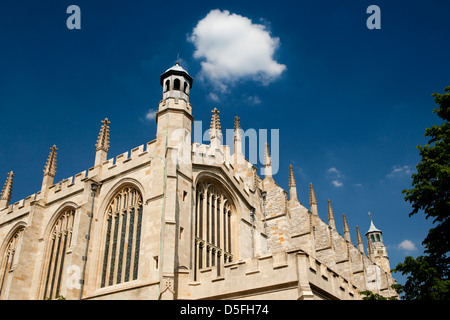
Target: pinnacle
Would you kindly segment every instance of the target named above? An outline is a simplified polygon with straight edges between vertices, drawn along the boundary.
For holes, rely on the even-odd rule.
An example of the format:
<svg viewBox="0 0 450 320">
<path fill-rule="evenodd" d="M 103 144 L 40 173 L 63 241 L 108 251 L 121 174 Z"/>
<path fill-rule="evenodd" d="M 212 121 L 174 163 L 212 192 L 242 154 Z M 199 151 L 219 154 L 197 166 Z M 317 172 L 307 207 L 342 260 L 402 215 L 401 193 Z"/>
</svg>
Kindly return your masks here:
<svg viewBox="0 0 450 320">
<path fill-rule="evenodd" d="M 98 138 L 96 145 L 96 151 L 103 150 L 107 152 L 108 152 L 110 144 L 109 137 L 109 125 L 111 122 L 107 119 L 109 118 L 105 118 L 102 122 L 103 125 L 102 125 Z"/>
<path fill-rule="evenodd" d="M 234 119 L 234 129 L 236 132 L 239 128 L 240 130 L 240 119 L 237 115 Z"/>
<path fill-rule="evenodd" d="M 214 130 L 221 130 L 220 120 L 219 115 L 220 111 L 216 108 L 215 107 L 212 111 L 213 115 L 212 114 L 211 125 L 211 129 Z"/>
<path fill-rule="evenodd" d="M 294 187 L 296 186 L 296 182 L 293 170 L 293 166 L 291 165 L 289 165 L 289 187 Z"/>
<path fill-rule="evenodd" d="M 328 200 L 328 222 L 331 228 L 335 229 L 335 221 L 334 214 L 332 209 L 331 202 L 332 201 Z"/>
<path fill-rule="evenodd" d="M 347 222 L 345 212 L 343 215 L 343 222 L 344 232 L 347 231 L 349 231 L 348 224 Z"/>
<path fill-rule="evenodd" d="M 350 232 L 346 218 L 345 213 L 343 215 L 343 225 L 344 237 L 347 241 L 351 242 L 350 233 Z"/>
<path fill-rule="evenodd" d="M 210 139 L 212 144 L 218 143 L 218 141 L 220 145 L 221 137 L 221 127 L 219 115 L 220 111 L 216 108 L 215 107 L 212 111 L 213 114 L 212 114 L 210 130 L 209 135 L 210 133 Z"/>
<path fill-rule="evenodd" d="M 362 243 L 361 244 L 363 243 L 359 228 L 360 227 L 356 226 L 357 242 L 358 244 Z"/>
<path fill-rule="evenodd" d="M 13 179 L 14 175 L 12 170 L 10 173 L 9 171 L 4 187 L 3 187 L 0 199 L 2 200 L 6 200 L 7 205 L 8 204 L 12 196 L 12 187 Z"/>
<path fill-rule="evenodd" d="M 314 184 L 310 183 L 309 188 L 310 204 L 310 206 L 314 204 L 317 204 L 316 196 L 314 190 L 313 185 Z"/>
<path fill-rule="evenodd" d="M 56 154 L 57 156 L 56 150 L 58 150 L 58 148 L 54 145 L 51 149 L 50 153 L 48 157 L 44 171 L 44 176 L 47 175 L 54 177 L 56 173 Z"/>
<path fill-rule="evenodd" d="M 333 219 L 334 219 L 334 214 L 332 209 L 331 202 L 330 200 L 327 201 L 328 205 L 328 220 Z"/>
<path fill-rule="evenodd" d="M 264 162 L 264 166 L 270 166 L 272 164 L 270 155 L 269 146 L 267 142 L 265 145 Z"/>
</svg>

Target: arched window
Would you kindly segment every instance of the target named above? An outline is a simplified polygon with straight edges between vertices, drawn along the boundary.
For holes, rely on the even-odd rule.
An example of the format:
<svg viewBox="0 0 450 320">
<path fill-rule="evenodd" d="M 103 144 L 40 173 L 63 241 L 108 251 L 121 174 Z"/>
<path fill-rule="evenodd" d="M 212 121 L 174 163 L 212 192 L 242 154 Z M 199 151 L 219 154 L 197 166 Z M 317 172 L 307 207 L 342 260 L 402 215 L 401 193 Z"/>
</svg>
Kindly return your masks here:
<svg viewBox="0 0 450 320">
<path fill-rule="evenodd" d="M 7 281 L 8 276 L 15 262 L 15 256 L 19 247 L 19 243 L 20 243 L 24 228 L 22 228 L 15 232 L 16 233 L 12 236 L 0 261 L 0 299 L 3 295 L 5 290 L 5 285 Z"/>
<path fill-rule="evenodd" d="M 175 79 L 174 82 L 174 90 L 180 90 L 181 84 L 179 79 Z"/>
<path fill-rule="evenodd" d="M 188 84 L 187 82 L 184 82 L 184 88 L 183 92 L 187 94 Z"/>
<path fill-rule="evenodd" d="M 72 207 L 62 212 L 59 216 L 51 230 L 49 244 L 46 259 L 45 277 L 44 284 L 43 296 L 44 300 L 48 298 L 52 299 L 60 295 L 62 280 L 64 273 L 64 262 L 67 251 L 71 244 L 75 211 Z"/>
<path fill-rule="evenodd" d="M 101 287 L 109 286 L 126 282 L 137 279 L 138 275 L 140 244 L 142 216 L 142 196 L 138 190 L 130 186 L 126 186 L 120 190 L 107 206 L 106 223 L 106 237 L 104 247 Z"/>
<path fill-rule="evenodd" d="M 233 260 L 231 241 L 231 205 L 230 201 L 224 193 L 217 187 L 207 182 L 202 182 L 197 185 L 196 195 L 195 226 L 194 280 L 197 280 L 198 269 L 213 267 L 217 267 L 217 274 L 220 275 L 222 265 Z"/>
<path fill-rule="evenodd" d="M 376 234 L 376 239 L 379 243 L 381 241 L 380 236 L 379 234 Z"/>
<path fill-rule="evenodd" d="M 375 238 L 373 234 L 371 236 L 370 234 L 371 241 L 374 242 L 375 242 Z"/>
<path fill-rule="evenodd" d="M 170 80 L 166 80 L 165 85 L 165 92 L 169 91 L 170 89 Z"/>
</svg>

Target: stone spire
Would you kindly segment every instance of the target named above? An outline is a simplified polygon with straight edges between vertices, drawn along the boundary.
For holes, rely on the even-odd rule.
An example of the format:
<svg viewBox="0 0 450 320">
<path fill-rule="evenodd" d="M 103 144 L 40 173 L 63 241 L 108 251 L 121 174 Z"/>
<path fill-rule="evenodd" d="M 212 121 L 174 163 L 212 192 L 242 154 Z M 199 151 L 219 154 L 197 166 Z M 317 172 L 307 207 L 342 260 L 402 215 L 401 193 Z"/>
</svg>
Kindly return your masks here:
<svg viewBox="0 0 450 320">
<path fill-rule="evenodd" d="M 55 177 L 56 171 L 56 160 L 57 152 L 55 152 L 59 149 L 54 145 L 51 149 L 50 153 L 48 157 L 44 171 L 44 176 L 48 176 Z"/>
<path fill-rule="evenodd" d="M 12 191 L 13 179 L 14 175 L 12 170 L 10 173 L 9 171 L 4 187 L 3 187 L 0 199 L 0 208 L 4 208 L 8 206 L 12 196 Z"/>
<path fill-rule="evenodd" d="M 240 124 L 240 119 L 237 115 L 234 119 L 234 154 L 237 155 L 241 155 L 242 153 L 242 136 Z"/>
<path fill-rule="evenodd" d="M 297 195 L 296 182 L 293 170 L 293 166 L 291 164 L 289 167 L 289 188 L 290 200 L 293 201 L 298 201 Z"/>
<path fill-rule="evenodd" d="M 100 165 L 107 160 L 107 154 L 110 146 L 109 127 L 110 122 L 111 123 L 106 117 L 102 122 L 102 124 L 97 141 L 96 146 L 95 166 Z"/>
<path fill-rule="evenodd" d="M 222 136 L 220 120 L 219 113 L 221 112 L 216 108 L 215 107 L 212 111 L 213 114 L 212 114 L 210 130 L 210 135 L 211 147 L 214 148 L 219 148 L 220 145 L 221 147 Z"/>
<path fill-rule="evenodd" d="M 235 116 L 234 121 L 234 128 L 235 132 L 239 130 L 240 128 L 241 130 L 240 123 L 240 118 L 237 116 Z"/>
<path fill-rule="evenodd" d="M 345 214 L 344 212 L 343 217 L 343 223 L 344 239 L 347 240 L 349 242 L 351 242 L 350 232 L 349 229 Z"/>
<path fill-rule="evenodd" d="M 310 206 L 310 210 L 313 216 L 318 216 L 317 202 L 315 193 L 312 182 L 311 184 L 310 182 L 309 189 L 309 196 Z"/>
<path fill-rule="evenodd" d="M 268 143 L 265 143 L 264 158 L 264 166 L 271 166 L 272 162 L 271 164 L 271 159 L 270 154 L 269 147 Z"/>
<path fill-rule="evenodd" d="M 357 243 L 357 246 L 359 250 L 363 253 L 364 253 L 364 248 L 363 241 L 361 236 L 360 231 L 358 226 L 356 226 Z"/>
<path fill-rule="evenodd" d="M 265 179 L 272 179 L 272 162 L 269 150 L 269 146 L 268 143 L 265 143 L 264 158 L 264 173 Z"/>
<path fill-rule="evenodd" d="M 294 187 L 296 187 L 296 182 L 293 170 L 293 166 L 291 165 L 289 165 L 289 188 Z"/>
<path fill-rule="evenodd" d="M 331 206 L 331 202 L 332 201 L 328 200 L 328 222 L 329 226 L 333 228 L 333 229 L 337 228 L 335 226 L 335 220 L 333 211 Z"/>
<path fill-rule="evenodd" d="M 111 122 L 107 119 L 109 118 L 105 118 L 102 122 L 102 124 L 100 132 L 97 140 L 96 147 L 96 151 L 102 150 L 106 152 L 108 152 L 110 146 L 109 129 L 109 125 Z"/>
<path fill-rule="evenodd" d="M 44 171 L 43 181 L 42 185 L 42 189 L 44 189 L 52 185 L 56 172 L 56 165 L 57 147 L 54 145 L 51 149 L 50 153 L 47 160 Z"/>
</svg>

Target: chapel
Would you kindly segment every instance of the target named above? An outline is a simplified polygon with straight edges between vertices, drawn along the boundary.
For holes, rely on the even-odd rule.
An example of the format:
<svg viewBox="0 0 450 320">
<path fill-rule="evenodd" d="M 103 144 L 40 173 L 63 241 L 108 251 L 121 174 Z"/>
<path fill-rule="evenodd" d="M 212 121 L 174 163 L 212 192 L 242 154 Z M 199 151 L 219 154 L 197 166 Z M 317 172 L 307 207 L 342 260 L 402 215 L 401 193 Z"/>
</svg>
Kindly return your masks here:
<svg viewBox="0 0 450 320">
<path fill-rule="evenodd" d="M 0 198 L 0 300 L 41 300 L 48 299 L 87 300 L 123 299 L 132 300 L 264 299 L 321 300 L 362 300 L 360 292 L 367 290 L 389 297 L 399 297 L 391 285 L 396 283 L 390 272 L 389 259 L 381 230 L 376 228 L 371 215 L 369 230 L 364 234 L 365 246 L 360 230 L 356 227 L 356 245 L 352 242 L 350 228 L 345 215 L 335 216 L 330 199 L 326 203 L 327 211 L 319 213 L 317 196 L 313 185 L 309 183 L 309 204 L 301 204 L 297 197 L 297 184 L 292 166 L 285 169 L 289 179 L 289 191 L 280 187 L 272 175 L 272 163 L 269 144 L 265 144 L 264 174 L 259 177 L 257 169 L 243 154 L 243 132 L 239 117 L 234 118 L 234 148 L 223 144 L 219 109 L 212 110 L 209 144 L 193 143 L 191 136 L 195 111 L 201 113 L 189 101 L 194 79 L 178 62 L 159 76 L 163 94 L 156 115 L 157 130 L 155 139 L 122 154 L 109 157 L 110 132 L 115 126 L 107 119 L 102 120 L 97 141 L 92 150 L 92 168 L 55 182 L 58 147 L 52 145 L 43 172 L 41 189 L 24 199 L 11 204 L 14 173 L 9 171 Z M 336 230 L 336 219 L 342 219 L 343 230 Z"/>
</svg>

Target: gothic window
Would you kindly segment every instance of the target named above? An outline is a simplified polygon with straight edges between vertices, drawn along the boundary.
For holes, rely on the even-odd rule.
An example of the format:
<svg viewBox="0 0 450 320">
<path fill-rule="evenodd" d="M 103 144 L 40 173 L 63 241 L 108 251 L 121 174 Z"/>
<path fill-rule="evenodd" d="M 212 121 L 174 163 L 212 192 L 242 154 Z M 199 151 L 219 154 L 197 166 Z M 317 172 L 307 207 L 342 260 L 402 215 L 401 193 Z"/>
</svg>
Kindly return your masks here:
<svg viewBox="0 0 450 320">
<path fill-rule="evenodd" d="M 21 228 L 12 236 L 0 261 L 0 299 L 4 293 L 5 289 L 5 285 L 9 274 L 10 273 L 15 262 L 15 258 L 23 232 L 24 228 Z"/>
<path fill-rule="evenodd" d="M 126 282 L 137 279 L 138 275 L 140 244 L 142 216 L 142 196 L 138 190 L 130 186 L 126 186 L 120 190 L 107 206 L 106 223 L 106 237 L 104 245 L 104 249 L 102 269 L 101 287 L 109 286 Z"/>
<path fill-rule="evenodd" d="M 170 89 L 170 80 L 167 80 L 165 83 L 165 92 L 169 91 Z"/>
<path fill-rule="evenodd" d="M 378 234 L 376 234 L 376 239 L 379 243 L 381 240 L 380 239 L 380 235 Z"/>
<path fill-rule="evenodd" d="M 375 238 L 373 234 L 371 236 L 370 234 L 371 241 L 374 242 L 375 242 Z"/>
<path fill-rule="evenodd" d="M 197 280 L 198 270 L 205 268 L 213 267 L 217 268 L 217 275 L 220 275 L 221 267 L 224 263 L 231 262 L 233 258 L 231 242 L 231 205 L 229 200 L 225 194 L 218 188 L 210 183 L 202 182 L 197 185 L 196 196 L 195 223 L 194 279 Z"/>
<path fill-rule="evenodd" d="M 174 90 L 180 90 L 180 88 L 181 84 L 179 79 L 175 79 L 174 82 Z"/>
<path fill-rule="evenodd" d="M 44 277 L 44 283 L 43 298 L 45 299 L 49 298 L 52 299 L 60 295 L 63 275 L 64 277 L 64 262 L 67 250 L 71 245 L 75 211 L 74 209 L 70 208 L 62 212 L 51 229 L 48 249 L 46 257 L 46 265 Z"/>
</svg>

